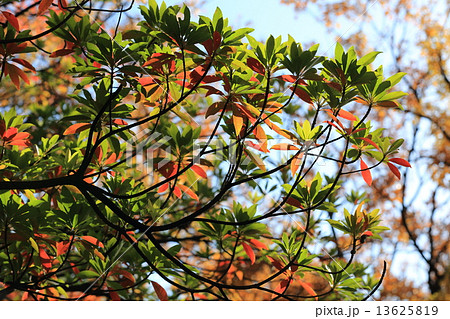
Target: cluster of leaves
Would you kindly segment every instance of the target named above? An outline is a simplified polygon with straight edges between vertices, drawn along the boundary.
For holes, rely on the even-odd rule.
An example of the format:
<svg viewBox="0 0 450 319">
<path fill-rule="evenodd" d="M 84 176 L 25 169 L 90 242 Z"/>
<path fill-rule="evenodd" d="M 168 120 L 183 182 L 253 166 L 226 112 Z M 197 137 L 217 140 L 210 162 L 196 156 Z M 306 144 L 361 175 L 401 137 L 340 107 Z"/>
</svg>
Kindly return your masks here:
<svg viewBox="0 0 450 319">
<path fill-rule="evenodd" d="M 212 19 L 202 16 L 194 23 L 187 7 L 159 5 L 154 1 L 140 7 L 142 18 L 137 29 L 122 32 L 116 29 L 113 36 L 90 22 L 85 10 L 91 1 L 71 6 L 58 0 L 59 8 L 51 9 L 52 1 L 40 1 L 39 14 L 46 14 L 49 33 L 67 45 L 48 54 L 50 58 L 72 57 L 73 93 L 66 103 L 75 100 L 77 105 L 60 115 L 58 135 L 30 139 L 36 128 L 12 107 L 0 119 L 0 264 L 0 296 L 27 299 L 76 299 L 98 296 L 114 300 L 151 298 L 168 299 L 233 299 L 240 290 L 260 290 L 266 299 L 360 299 L 377 288 L 377 282 L 367 268 L 354 261 L 356 251 L 368 238 L 381 239 L 380 214 L 376 211 L 367 214 L 359 204 L 352 216 L 337 192 L 345 175 L 361 173 L 367 184 L 371 184 L 370 170 L 384 163 L 399 177 L 398 170 L 392 163 L 408 167 L 408 162 L 394 156 L 402 142 L 383 135 L 383 129 L 374 129 L 367 119 L 377 106 L 399 107 L 395 99 L 403 94 L 390 91 L 404 74 L 384 79 L 381 68 L 373 71 L 369 66 L 378 53 L 371 53 L 359 59 L 353 47 L 346 52 L 338 43 L 333 58 L 317 56 L 318 45 L 305 49 L 291 37 L 286 42 L 271 36 L 263 44 L 250 37 L 251 28 L 233 30 L 218 8 Z M 18 90 L 23 71 L 11 73 L 11 60 L 33 71 L 31 64 L 18 62 L 24 51 L 8 50 L 12 43 L 24 47 L 36 37 L 28 30 L 19 32 L 14 18 L 6 14 L 7 22 L 0 31 L 0 47 L 3 51 L 2 81 L 11 80 Z M 266 278 L 243 280 L 246 269 L 258 263 L 271 264 L 272 272 Z M 326 292 L 318 293 L 303 277 L 305 272 L 319 273 L 327 283 Z M 278 223 L 291 218 L 301 229 L 279 229 Z M 293 294 L 288 288 L 295 280 L 308 294 Z M 170 297 L 163 285 L 148 277 L 155 274 L 172 287 Z M 347 238 L 351 248 L 346 260 L 339 238 Z M 296 105 L 298 121 L 292 121 L 288 110 Z M 320 161 L 326 162 L 330 172 L 320 172 Z M 331 242 L 337 255 L 324 247 Z M 234 273 L 242 282 L 229 282 Z M 287 141 L 269 147 L 277 138 Z M 322 254 L 310 254 L 312 248 L 321 250 Z M 322 261 L 324 254 L 337 261 Z M 266 199 L 283 195 L 280 201 Z M 358 277 L 351 283 L 350 274 Z M 358 160 L 361 168 L 353 167 Z"/>
</svg>

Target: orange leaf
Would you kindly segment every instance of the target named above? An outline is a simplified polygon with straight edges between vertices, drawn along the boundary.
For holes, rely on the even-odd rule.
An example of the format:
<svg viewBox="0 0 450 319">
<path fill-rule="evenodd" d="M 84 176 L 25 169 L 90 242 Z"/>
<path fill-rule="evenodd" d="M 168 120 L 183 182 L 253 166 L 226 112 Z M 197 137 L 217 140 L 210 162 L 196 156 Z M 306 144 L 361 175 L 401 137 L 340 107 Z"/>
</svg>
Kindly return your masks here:
<svg viewBox="0 0 450 319">
<path fill-rule="evenodd" d="M 47 253 L 44 248 L 40 247 L 39 248 L 39 255 L 41 262 L 42 265 L 47 271 L 51 269 L 52 267 L 51 259 Z"/>
<path fill-rule="evenodd" d="M 356 121 L 357 119 L 353 114 L 349 112 L 342 109 L 340 109 L 338 113 L 338 117 L 339 116 L 345 119 L 352 121 Z"/>
<path fill-rule="evenodd" d="M 271 149 L 276 150 L 299 150 L 299 148 L 293 145 L 286 143 L 281 143 L 272 146 Z"/>
<path fill-rule="evenodd" d="M 285 292 L 286 288 L 290 281 L 289 279 L 283 279 L 274 290 L 276 292 L 280 294 L 283 294 Z M 272 299 L 278 297 L 278 295 L 277 294 L 273 294 L 272 297 Z"/>
<path fill-rule="evenodd" d="M 392 162 L 405 167 L 411 167 L 410 163 L 407 161 L 401 158 L 391 158 L 390 157 L 389 162 Z"/>
<path fill-rule="evenodd" d="M 303 153 L 301 153 L 297 155 L 292 159 L 292 161 L 290 165 L 290 169 L 293 176 L 295 176 L 295 174 L 300 166 L 302 162 Z"/>
<path fill-rule="evenodd" d="M 184 185 L 179 184 L 178 186 L 182 191 L 193 199 L 198 201 L 199 199 L 197 195 L 189 188 Z"/>
<path fill-rule="evenodd" d="M 193 165 L 191 168 L 197 175 L 203 178 L 207 178 L 207 174 L 206 172 L 201 166 L 197 165 Z"/>
<path fill-rule="evenodd" d="M 256 139 L 266 141 L 267 139 L 267 137 L 263 128 L 259 125 L 253 130 L 254 136 L 255 134 Z"/>
<path fill-rule="evenodd" d="M 151 281 L 151 282 L 156 294 L 161 301 L 168 301 L 168 297 L 167 293 L 163 287 L 157 283 L 153 281 Z"/>
<path fill-rule="evenodd" d="M 53 0 L 42 0 L 39 5 L 38 10 L 38 16 L 43 14 L 50 6 L 53 2 Z"/>
<path fill-rule="evenodd" d="M 233 123 L 235 130 L 237 136 L 239 136 L 242 129 L 244 120 L 242 116 L 241 115 L 233 114 L 232 119 L 233 119 Z"/>
<path fill-rule="evenodd" d="M 370 172 L 371 171 L 367 169 L 368 167 L 365 162 L 361 159 L 360 158 L 360 163 L 361 173 L 364 180 L 370 187 L 372 183 L 372 177 Z"/>
<path fill-rule="evenodd" d="M 354 101 L 361 104 L 369 105 L 369 103 L 364 99 L 360 97 L 356 97 Z"/>
<path fill-rule="evenodd" d="M 252 249 L 249 245 L 244 242 L 241 243 L 245 252 L 250 259 L 251 260 L 251 264 L 254 264 L 255 262 L 255 255 Z"/>
<path fill-rule="evenodd" d="M 291 90 L 294 91 L 295 94 L 296 95 L 301 99 L 307 103 L 312 104 L 313 104 L 312 100 L 308 93 L 303 89 L 300 87 L 296 87 L 295 90 L 295 92 L 293 87 L 290 87 Z"/>
<path fill-rule="evenodd" d="M 125 121 L 121 119 L 117 119 L 113 120 L 113 123 L 119 125 L 127 125 L 129 124 Z"/>
<path fill-rule="evenodd" d="M 90 236 L 81 236 L 81 239 L 86 241 L 90 243 L 99 247 L 104 248 L 104 246 L 97 238 Z"/>
<path fill-rule="evenodd" d="M 295 83 L 298 79 L 298 84 L 303 85 L 307 85 L 307 83 L 303 80 L 298 78 L 293 75 L 283 75 L 276 77 L 279 78 L 286 82 Z"/>
<path fill-rule="evenodd" d="M 370 231 L 366 231 L 361 234 L 362 235 L 369 236 L 373 236 L 373 233 Z"/>
<path fill-rule="evenodd" d="M 18 21 L 15 15 L 8 11 L 2 11 L 1 13 L 3 14 L 6 19 L 16 30 L 16 31 L 20 31 L 20 26 Z"/>
<path fill-rule="evenodd" d="M 315 300 L 318 300 L 317 294 L 313 288 L 307 283 L 301 280 L 298 280 L 299 283 L 311 296 L 315 296 Z"/>
<path fill-rule="evenodd" d="M 264 65 L 260 63 L 257 59 L 250 57 L 247 60 L 247 65 L 254 71 L 262 75 L 265 75 L 265 69 Z"/>
<path fill-rule="evenodd" d="M 168 182 L 164 184 L 159 187 L 158 188 L 157 192 L 159 193 L 163 193 L 164 192 L 168 189 L 169 185 L 169 182 Z"/>
<path fill-rule="evenodd" d="M 26 290 L 26 292 L 24 292 L 22 296 L 21 301 L 24 301 L 28 299 L 29 294 Z"/>
<path fill-rule="evenodd" d="M 49 57 L 52 58 L 63 56 L 69 55 L 70 54 L 74 52 L 74 50 L 72 49 L 60 49 L 51 53 Z"/>
<path fill-rule="evenodd" d="M 258 240 L 254 239 L 250 239 L 248 240 L 247 240 L 250 244 L 254 245 L 256 248 L 261 249 L 266 249 L 266 250 L 268 249 L 266 245 Z"/>
<path fill-rule="evenodd" d="M 56 245 L 56 256 L 59 256 L 65 254 L 68 250 L 70 243 L 68 242 L 57 242 Z"/>
<path fill-rule="evenodd" d="M 89 128 L 92 125 L 89 123 L 77 123 L 70 126 L 64 131 L 63 135 L 68 135 L 77 133 L 85 130 Z"/>
</svg>

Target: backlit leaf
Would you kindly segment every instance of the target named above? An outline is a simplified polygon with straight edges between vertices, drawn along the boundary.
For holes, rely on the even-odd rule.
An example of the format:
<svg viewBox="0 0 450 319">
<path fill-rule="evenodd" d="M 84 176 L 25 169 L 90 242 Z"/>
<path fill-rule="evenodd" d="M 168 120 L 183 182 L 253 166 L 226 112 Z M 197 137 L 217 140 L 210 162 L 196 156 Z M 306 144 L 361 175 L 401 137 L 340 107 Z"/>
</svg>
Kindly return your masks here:
<svg viewBox="0 0 450 319">
<path fill-rule="evenodd" d="M 251 260 L 251 264 L 254 264 L 255 262 L 255 255 L 252 249 L 249 245 L 244 242 L 241 243 L 245 252 L 250 259 Z"/>
<path fill-rule="evenodd" d="M 168 297 L 167 293 L 163 287 L 156 282 L 152 281 L 151 282 L 156 294 L 161 301 L 168 301 Z"/>
<path fill-rule="evenodd" d="M 389 162 L 392 162 L 399 165 L 406 167 L 411 167 L 410 163 L 407 161 L 401 158 L 391 158 L 390 157 Z"/>
<path fill-rule="evenodd" d="M 392 173 L 399 179 L 401 179 L 401 176 L 400 172 L 396 166 L 388 162 L 387 164 Z"/>
<path fill-rule="evenodd" d="M 361 173 L 364 180 L 367 184 L 367 185 L 371 186 L 372 182 L 372 177 L 370 172 L 371 171 L 367 169 L 368 167 L 366 163 L 361 159 L 360 158 L 360 163 Z"/>
</svg>

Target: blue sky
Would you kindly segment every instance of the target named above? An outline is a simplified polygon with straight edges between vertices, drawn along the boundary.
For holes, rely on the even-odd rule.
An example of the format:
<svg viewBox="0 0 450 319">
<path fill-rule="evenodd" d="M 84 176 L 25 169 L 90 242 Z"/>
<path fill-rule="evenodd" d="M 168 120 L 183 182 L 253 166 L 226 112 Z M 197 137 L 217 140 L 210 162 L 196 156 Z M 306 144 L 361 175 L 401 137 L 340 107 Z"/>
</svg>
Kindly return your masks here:
<svg viewBox="0 0 450 319">
<path fill-rule="evenodd" d="M 305 44 L 320 43 L 320 48 L 319 53 L 324 54 L 329 50 L 334 50 L 335 36 L 327 33 L 325 27 L 317 23 L 313 12 L 309 11 L 302 14 L 295 12 L 293 6 L 282 5 L 279 0 L 267 0 L 263 1 L 259 0 L 209 0 L 204 2 L 200 8 L 193 10 L 193 13 L 211 17 L 218 6 L 221 9 L 224 17 L 229 19 L 229 23 L 233 28 L 250 27 L 256 30 L 250 35 L 261 41 L 266 40 L 271 33 L 275 37 L 282 35 L 285 41 L 289 33 L 297 41 Z M 164 2 L 168 5 L 180 4 L 183 1 L 173 0 L 169 0 Z M 158 4 L 163 2 L 161 0 L 157 0 Z"/>
</svg>

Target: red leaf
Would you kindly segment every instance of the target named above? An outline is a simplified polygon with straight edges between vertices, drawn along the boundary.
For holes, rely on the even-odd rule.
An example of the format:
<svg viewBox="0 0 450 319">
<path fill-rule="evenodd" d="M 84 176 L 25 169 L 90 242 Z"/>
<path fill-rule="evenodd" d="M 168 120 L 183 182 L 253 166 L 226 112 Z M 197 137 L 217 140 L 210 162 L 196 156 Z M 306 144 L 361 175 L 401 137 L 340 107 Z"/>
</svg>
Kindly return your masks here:
<svg viewBox="0 0 450 319">
<path fill-rule="evenodd" d="M 307 283 L 301 280 L 298 280 L 299 283 L 311 296 L 315 296 L 315 300 L 318 300 L 317 294 L 313 288 Z"/>
<path fill-rule="evenodd" d="M 365 182 L 370 186 L 371 186 L 372 182 L 372 177 L 370 171 L 371 170 L 367 170 L 368 167 L 365 162 L 361 159 L 360 158 L 360 163 L 361 173 Z"/>
<path fill-rule="evenodd" d="M 77 123 L 70 126 L 64 131 L 63 135 L 68 135 L 77 133 L 85 130 L 89 128 L 92 125 L 89 123 Z"/>
<path fill-rule="evenodd" d="M 213 34 L 213 51 L 215 51 L 220 47 L 221 41 L 221 36 L 220 32 L 216 31 Z"/>
<path fill-rule="evenodd" d="M 375 147 L 375 148 L 380 150 L 379 146 L 374 142 L 368 138 L 362 137 L 358 137 L 355 139 L 360 139 L 371 145 Z"/>
<path fill-rule="evenodd" d="M 63 10 L 67 10 L 64 8 L 67 8 L 67 4 L 66 0 L 58 0 L 58 3 L 57 1 L 59 9 Z"/>
<path fill-rule="evenodd" d="M 82 239 L 88 242 L 101 248 L 105 247 L 104 246 L 97 238 L 90 236 L 81 236 L 81 240 Z"/>
<path fill-rule="evenodd" d="M 254 245 L 256 248 L 261 249 L 266 249 L 266 250 L 268 249 L 266 245 L 258 240 L 254 239 L 250 239 L 248 240 L 247 240 L 250 244 Z"/>
<path fill-rule="evenodd" d="M 74 52 L 74 50 L 72 49 L 60 49 L 51 53 L 49 57 L 52 58 L 63 56 L 69 55 L 70 54 Z"/>
<path fill-rule="evenodd" d="M 207 174 L 203 168 L 201 166 L 197 165 L 193 165 L 191 168 L 197 175 L 203 178 L 207 178 Z"/>
<path fill-rule="evenodd" d="M 290 198 L 287 198 L 286 203 L 295 207 L 299 208 L 304 209 L 304 208 L 298 200 L 292 197 L 288 197 Z"/>
<path fill-rule="evenodd" d="M 38 10 L 38 16 L 43 14 L 50 6 L 53 2 L 53 0 L 42 0 L 39 5 Z"/>
<path fill-rule="evenodd" d="M 277 78 L 279 78 L 286 82 L 295 83 L 297 81 L 297 77 L 296 77 L 292 75 L 282 75 Z"/>
<path fill-rule="evenodd" d="M 116 272 L 124 277 L 133 283 L 135 283 L 135 279 L 133 275 L 129 272 L 123 269 L 118 269 Z"/>
<path fill-rule="evenodd" d="M 182 196 L 182 193 L 179 187 L 175 186 L 173 190 L 174 195 L 179 198 L 183 197 Z"/>
<path fill-rule="evenodd" d="M 2 11 L 2 13 L 6 19 L 16 30 L 16 31 L 20 31 L 20 26 L 18 20 L 15 15 L 8 11 Z"/>
<path fill-rule="evenodd" d="M 291 90 L 294 91 L 295 94 L 296 95 L 301 99 L 307 103 L 312 104 L 313 104 L 312 100 L 308 93 L 300 87 L 296 87 L 295 90 L 295 92 L 293 87 L 290 87 Z"/>
<path fill-rule="evenodd" d="M 267 256 L 267 257 L 272 264 L 277 270 L 281 270 L 283 269 L 283 265 L 277 260 L 269 256 Z"/>
<path fill-rule="evenodd" d="M 167 293 L 163 287 L 157 283 L 153 281 L 151 281 L 151 282 L 156 294 L 161 301 L 168 301 L 168 297 Z"/>
<path fill-rule="evenodd" d="M 399 165 L 406 167 L 411 167 L 410 163 L 407 161 L 401 158 L 391 158 L 390 157 L 389 162 L 392 162 Z"/>
<path fill-rule="evenodd" d="M 247 60 L 247 65 L 254 71 L 262 75 L 265 75 L 265 69 L 264 65 L 260 63 L 257 59 L 250 57 Z"/>
<path fill-rule="evenodd" d="M 245 252 L 250 259 L 251 260 L 251 264 L 254 264 L 255 262 L 255 255 L 252 249 L 249 245 L 244 242 L 241 243 Z"/>
<path fill-rule="evenodd" d="M 373 236 L 373 233 L 370 231 L 366 231 L 361 234 L 362 235 L 369 236 Z"/>
<path fill-rule="evenodd" d="M 71 266 L 74 273 L 75 274 L 81 273 L 80 272 L 80 270 L 76 267 L 74 263 L 70 263 Z"/>
<path fill-rule="evenodd" d="M 111 300 L 116 301 L 120 301 L 121 299 L 117 292 L 115 291 L 110 290 L 109 293 Z"/>
<path fill-rule="evenodd" d="M 400 172 L 397 167 L 392 164 L 388 162 L 387 164 L 392 173 L 399 179 L 401 179 L 401 175 Z"/>
<path fill-rule="evenodd" d="M 20 90 L 20 78 L 19 80 L 20 73 L 23 73 L 24 74 L 22 70 L 17 67 L 16 66 L 9 63 L 6 63 L 6 70 L 5 74 L 7 74 L 9 75 L 11 80 L 18 90 L 19 88 Z M 21 77 L 23 78 L 23 74 Z M 25 78 L 27 78 L 26 76 L 25 74 Z"/>
<path fill-rule="evenodd" d="M 36 71 L 34 67 L 27 61 L 22 59 L 16 58 L 12 59 L 12 61 L 13 61 L 20 64 L 29 69 L 35 73 Z"/>
<path fill-rule="evenodd" d="M 329 81 L 326 81 L 326 85 L 332 88 L 333 88 L 339 92 L 343 91 L 342 90 L 342 86 L 338 83 Z"/>
<path fill-rule="evenodd" d="M 6 129 L 6 125 L 4 121 L 5 120 L 0 120 L 0 137 L 3 137 L 4 134 Z"/>
</svg>

